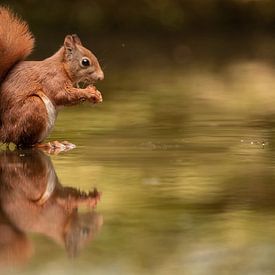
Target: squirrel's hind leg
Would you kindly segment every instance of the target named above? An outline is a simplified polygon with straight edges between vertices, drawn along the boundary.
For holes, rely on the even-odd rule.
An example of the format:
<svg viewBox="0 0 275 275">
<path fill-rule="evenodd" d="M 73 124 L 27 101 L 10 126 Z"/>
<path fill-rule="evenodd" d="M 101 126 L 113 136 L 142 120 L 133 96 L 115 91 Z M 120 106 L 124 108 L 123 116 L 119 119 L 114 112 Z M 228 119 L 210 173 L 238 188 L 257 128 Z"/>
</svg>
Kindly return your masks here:
<svg viewBox="0 0 275 275">
<path fill-rule="evenodd" d="M 1 135 L 4 137 L 2 141 L 9 143 L 13 143 L 22 148 L 27 147 L 32 147 L 32 145 L 41 142 L 45 137 L 47 126 L 48 115 L 44 105 L 40 98 L 36 96 L 32 96 L 27 98 L 21 106 L 7 108 L 3 114 L 2 120 L 3 122 L 1 131 L 3 131 Z"/>
</svg>

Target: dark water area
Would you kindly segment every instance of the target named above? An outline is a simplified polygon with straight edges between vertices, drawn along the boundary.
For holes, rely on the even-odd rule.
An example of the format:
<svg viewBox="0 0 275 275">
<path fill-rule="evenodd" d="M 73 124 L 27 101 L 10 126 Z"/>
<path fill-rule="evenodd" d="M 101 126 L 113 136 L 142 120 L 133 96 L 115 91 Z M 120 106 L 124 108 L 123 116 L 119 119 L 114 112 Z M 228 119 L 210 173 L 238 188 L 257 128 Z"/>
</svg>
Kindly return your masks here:
<svg viewBox="0 0 275 275">
<path fill-rule="evenodd" d="M 220 32 L 216 31 L 203 33 L 183 32 L 144 32 L 140 35 L 128 32 L 97 32 L 91 38 L 86 29 L 79 32 L 84 44 L 96 52 L 105 73 L 105 80 L 97 85 L 103 96 L 103 103 L 97 106 L 85 104 L 60 110 L 54 130 L 47 140 L 67 140 L 78 146 L 73 150 L 50 155 L 36 150 L 0 150 L 0 274 L 196 274 L 274 274 L 275 238 L 275 123 L 275 42 L 273 33 L 251 29 L 247 32 L 231 28 Z M 58 30 L 46 33 L 37 33 L 37 48 L 31 58 L 40 59 L 48 56 L 62 44 L 63 36 Z"/>
</svg>

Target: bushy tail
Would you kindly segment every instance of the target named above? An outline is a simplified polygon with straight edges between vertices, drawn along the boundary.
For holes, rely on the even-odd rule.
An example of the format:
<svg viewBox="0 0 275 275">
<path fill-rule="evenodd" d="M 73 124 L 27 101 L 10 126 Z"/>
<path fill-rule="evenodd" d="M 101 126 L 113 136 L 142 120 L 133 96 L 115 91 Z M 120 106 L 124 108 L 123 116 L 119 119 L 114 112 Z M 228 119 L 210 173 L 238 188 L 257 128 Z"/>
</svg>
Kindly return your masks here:
<svg viewBox="0 0 275 275">
<path fill-rule="evenodd" d="M 35 41 L 32 34 L 29 30 L 27 23 L 19 18 L 11 11 L 8 8 L 0 6 L 0 81 L 4 78 L 6 74 L 17 62 L 26 58 L 31 52 L 34 46 Z"/>
</svg>

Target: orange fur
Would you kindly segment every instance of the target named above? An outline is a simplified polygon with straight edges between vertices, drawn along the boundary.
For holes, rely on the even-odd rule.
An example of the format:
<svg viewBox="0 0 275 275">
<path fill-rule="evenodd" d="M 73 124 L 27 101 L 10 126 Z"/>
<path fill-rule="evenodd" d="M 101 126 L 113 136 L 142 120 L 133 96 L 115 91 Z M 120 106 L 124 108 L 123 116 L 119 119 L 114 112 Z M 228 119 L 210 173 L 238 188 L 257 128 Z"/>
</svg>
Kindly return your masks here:
<svg viewBox="0 0 275 275">
<path fill-rule="evenodd" d="M 0 7 L 0 69 L 0 79 L 3 79 L 8 70 L 18 62 L 25 59 L 32 51 L 35 41 L 32 34 L 29 30 L 27 23 L 23 21 L 14 14 L 7 8 L 3 7 Z"/>
</svg>

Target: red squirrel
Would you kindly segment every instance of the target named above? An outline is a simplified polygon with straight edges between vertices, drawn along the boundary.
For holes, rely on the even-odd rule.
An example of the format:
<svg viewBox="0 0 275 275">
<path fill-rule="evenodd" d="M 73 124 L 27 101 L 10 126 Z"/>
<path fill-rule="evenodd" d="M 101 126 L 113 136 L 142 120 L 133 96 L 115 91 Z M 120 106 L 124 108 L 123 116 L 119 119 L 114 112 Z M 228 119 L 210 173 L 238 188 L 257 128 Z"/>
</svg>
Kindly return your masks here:
<svg viewBox="0 0 275 275">
<path fill-rule="evenodd" d="M 103 72 L 95 55 L 89 50 L 83 46 L 79 38 L 76 34 L 66 36 L 62 47 L 53 56 L 41 61 L 24 61 L 27 56 L 32 52 L 35 40 L 26 22 L 18 17 L 9 9 L 5 7 L 0 7 L 0 142 L 7 143 L 13 143 L 20 147 L 41 146 L 43 141 L 50 133 L 54 125 L 59 107 L 64 106 L 77 104 L 83 101 L 87 101 L 95 103 L 101 102 L 102 98 L 101 93 L 92 85 L 99 80 L 103 80 L 104 76 Z M 73 144 L 68 143 L 53 142 L 46 145 L 56 148 L 57 147 L 69 147 Z M 78 88 L 78 83 L 84 83 L 87 87 L 82 89 Z"/>
<path fill-rule="evenodd" d="M 99 203 L 100 193 L 95 189 L 88 192 L 81 191 L 73 187 L 65 186 L 60 182 L 56 173 L 50 157 L 44 154 L 41 150 L 33 149 L 34 150 L 16 151 L 6 151 L 0 152 L 0 242 L 0 269 L 2 274 L 2 268 L 1 264 L 7 264 L 7 260 L 27 258 L 29 248 L 29 244 L 28 232 L 34 232 L 47 236 L 65 248 L 70 256 L 76 256 L 81 249 L 89 243 L 100 230 L 103 224 L 103 216 L 92 209 Z"/>
</svg>

